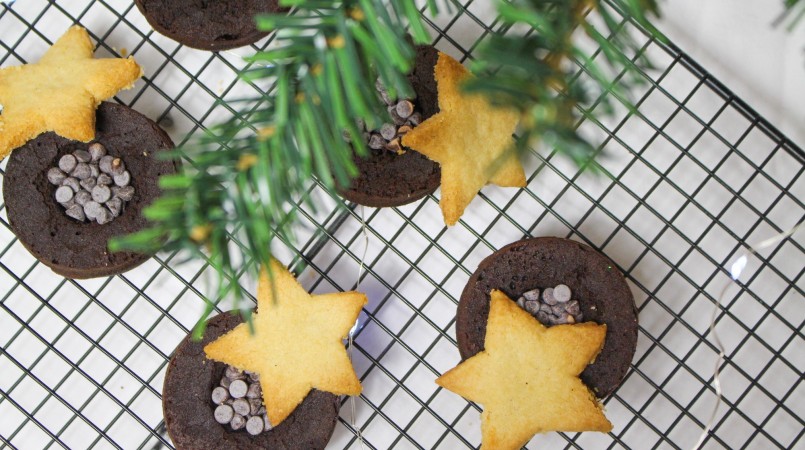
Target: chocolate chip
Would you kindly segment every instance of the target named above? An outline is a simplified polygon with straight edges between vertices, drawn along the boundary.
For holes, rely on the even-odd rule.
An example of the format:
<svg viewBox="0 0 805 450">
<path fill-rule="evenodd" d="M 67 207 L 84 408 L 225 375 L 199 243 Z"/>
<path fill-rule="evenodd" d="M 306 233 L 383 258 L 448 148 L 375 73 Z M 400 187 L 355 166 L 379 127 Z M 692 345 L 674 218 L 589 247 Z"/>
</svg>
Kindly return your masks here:
<svg viewBox="0 0 805 450">
<path fill-rule="evenodd" d="M 248 399 L 249 406 L 250 404 L 250 409 L 249 414 L 254 415 L 260 414 L 261 412 L 262 404 L 262 400 L 258 398 Z"/>
<path fill-rule="evenodd" d="M 565 306 L 565 308 L 566 312 L 575 316 L 579 315 L 580 313 L 580 306 L 578 302 L 579 301 L 574 300 L 573 301 L 567 302 Z"/>
<path fill-rule="evenodd" d="M 111 185 L 113 180 L 112 179 L 108 174 L 102 173 L 97 177 L 96 184 L 99 185 Z"/>
<path fill-rule="evenodd" d="M 229 387 L 230 395 L 234 398 L 241 398 L 245 396 L 247 392 L 248 388 L 246 382 L 241 379 L 237 380 L 233 380 Z"/>
<path fill-rule="evenodd" d="M 250 372 L 246 372 L 247 375 L 252 382 L 259 382 L 260 378 L 259 374 L 258 373 Z"/>
<path fill-rule="evenodd" d="M 67 176 L 61 169 L 54 167 L 48 170 L 47 174 L 47 178 L 50 183 L 54 185 L 60 186 L 67 177 Z"/>
<path fill-rule="evenodd" d="M 264 420 L 260 417 L 250 417 L 246 424 L 246 429 L 249 434 L 254 436 L 258 435 L 263 432 L 264 428 Z"/>
<path fill-rule="evenodd" d="M 90 144 L 88 150 L 91 156 L 91 160 L 96 162 L 100 160 L 107 153 L 105 148 L 102 144 L 95 142 L 97 143 Z"/>
<path fill-rule="evenodd" d="M 250 384 L 247 391 L 246 396 L 246 397 L 251 398 L 260 398 L 262 394 L 261 392 L 261 388 L 259 382 L 255 382 L 251 384 Z"/>
<path fill-rule="evenodd" d="M 92 200 L 91 195 L 88 191 L 84 190 L 80 190 L 79 192 L 75 194 L 74 199 L 77 204 L 83 207 L 88 202 Z"/>
<path fill-rule="evenodd" d="M 403 100 L 398 102 L 396 106 L 396 111 L 400 118 L 406 119 L 412 115 L 414 111 L 414 107 L 413 103 L 407 100 Z"/>
<path fill-rule="evenodd" d="M 97 181 L 94 177 L 90 177 L 80 181 L 79 183 L 83 190 L 90 191 L 96 186 Z"/>
<path fill-rule="evenodd" d="M 571 296 L 571 291 L 568 286 L 563 284 L 558 284 L 553 290 L 553 296 L 557 302 L 564 303 L 570 300 Z"/>
<path fill-rule="evenodd" d="M 246 422 L 246 420 L 243 416 L 235 414 L 232 418 L 230 422 L 230 425 L 232 429 L 236 431 L 241 429 L 245 426 Z"/>
<path fill-rule="evenodd" d="M 557 302 L 553 295 L 553 288 L 547 288 L 543 291 L 542 295 L 543 301 L 547 304 L 552 306 L 557 304 Z"/>
<path fill-rule="evenodd" d="M 125 171 L 125 165 L 122 160 L 123 159 L 118 158 L 114 158 L 111 164 L 111 174 L 114 175 L 122 175 Z"/>
<path fill-rule="evenodd" d="M 566 319 L 567 315 L 562 315 L 560 316 L 552 316 L 552 320 L 554 324 L 559 325 L 568 323 Z"/>
<path fill-rule="evenodd" d="M 72 155 L 68 154 L 61 157 L 58 163 L 59 168 L 66 173 L 70 173 L 76 167 L 77 163 L 76 158 Z"/>
<path fill-rule="evenodd" d="M 265 414 L 263 415 L 264 425 L 264 430 L 267 431 L 271 430 L 273 427 L 273 426 L 270 421 L 267 414 Z"/>
<path fill-rule="evenodd" d="M 407 122 L 414 127 L 418 125 L 422 122 L 422 117 L 420 113 L 416 112 L 415 112 L 408 118 Z"/>
<path fill-rule="evenodd" d="M 233 409 L 235 413 L 243 416 L 248 415 L 251 409 L 249 402 L 243 398 L 239 398 L 234 400 L 232 404 Z"/>
<path fill-rule="evenodd" d="M 106 206 L 110 211 L 113 217 L 117 217 L 122 213 L 123 200 L 115 196 L 106 202 Z"/>
<path fill-rule="evenodd" d="M 234 381 L 235 380 L 242 379 L 246 378 L 242 371 L 233 366 L 227 366 L 224 373 L 225 376 Z"/>
<path fill-rule="evenodd" d="M 516 303 L 520 308 L 525 309 L 525 300 L 523 297 L 519 297 Z"/>
<path fill-rule="evenodd" d="M 97 185 L 91 191 L 92 195 L 92 199 L 96 202 L 100 203 L 104 203 L 110 199 L 112 195 L 111 190 L 108 186 L 102 185 Z"/>
<path fill-rule="evenodd" d="M 66 209 L 65 214 L 69 217 L 82 222 L 86 220 L 86 217 L 83 208 L 80 204 L 76 204 Z"/>
<path fill-rule="evenodd" d="M 414 129 L 412 127 L 407 125 L 403 125 L 398 128 L 397 133 L 399 135 L 404 135 Z"/>
<path fill-rule="evenodd" d="M 91 175 L 91 170 L 89 165 L 83 162 L 76 164 L 75 169 L 71 172 L 71 176 L 72 176 L 80 180 L 88 179 Z"/>
<path fill-rule="evenodd" d="M 97 165 L 98 164 L 90 164 L 91 176 L 92 178 L 96 178 L 100 175 L 100 171 Z"/>
<path fill-rule="evenodd" d="M 388 105 L 392 105 L 393 101 L 386 90 L 384 89 L 378 91 L 380 95 L 383 102 Z"/>
<path fill-rule="evenodd" d="M 533 289 L 523 293 L 523 297 L 527 300 L 539 301 L 540 295 L 540 290 L 538 289 Z"/>
<path fill-rule="evenodd" d="M 104 210 L 103 206 L 98 203 L 94 201 L 89 201 L 83 206 L 85 215 L 88 219 L 93 220 Z"/>
<path fill-rule="evenodd" d="M 135 189 L 131 186 L 127 186 L 123 187 L 113 186 L 112 191 L 114 196 L 119 198 L 124 201 L 131 201 L 135 193 Z"/>
<path fill-rule="evenodd" d="M 541 303 L 540 306 L 540 311 L 542 311 L 546 313 L 547 314 L 552 314 L 552 308 L 551 306 L 544 303 Z"/>
<path fill-rule="evenodd" d="M 77 192 L 81 190 L 80 184 L 78 180 L 76 178 L 70 177 L 66 177 L 62 183 L 63 186 L 68 186 L 75 192 Z"/>
<path fill-rule="evenodd" d="M 551 307 L 552 309 L 552 314 L 556 316 L 564 316 L 566 313 L 565 308 L 563 303 L 561 303 Z"/>
<path fill-rule="evenodd" d="M 73 153 L 73 154 L 77 160 L 81 163 L 86 163 L 90 161 L 91 161 L 91 156 L 89 152 L 85 150 L 78 150 Z"/>
<path fill-rule="evenodd" d="M 385 148 L 390 151 L 397 153 L 401 152 L 402 151 L 402 147 L 400 143 L 400 139 L 399 138 L 395 138 L 388 143 Z"/>
<path fill-rule="evenodd" d="M 114 182 L 117 186 L 124 187 L 129 185 L 131 180 L 131 177 L 129 171 L 125 171 L 120 174 L 116 175 L 114 175 Z"/>
<path fill-rule="evenodd" d="M 74 195 L 74 192 L 72 188 L 67 186 L 61 186 L 56 190 L 55 195 L 57 202 L 62 203 L 66 203 L 73 199 Z"/>
<path fill-rule="evenodd" d="M 106 155 L 101 158 L 99 162 L 99 168 L 101 172 L 108 174 L 110 174 L 112 170 L 112 162 L 115 158 L 109 155 Z"/>
<path fill-rule="evenodd" d="M 398 126 L 402 125 L 406 123 L 406 119 L 400 117 L 396 110 L 396 105 L 392 106 L 389 106 L 388 109 L 389 114 L 391 117 L 394 124 Z"/>
<path fill-rule="evenodd" d="M 215 409 L 214 414 L 215 420 L 220 424 L 226 424 L 231 422 L 234 416 L 234 411 L 232 407 L 228 405 L 220 405 Z"/>
<path fill-rule="evenodd" d="M 388 123 L 384 123 L 380 129 L 380 134 L 384 139 L 388 141 L 393 140 L 397 133 L 397 127 L 393 125 Z"/>
<path fill-rule="evenodd" d="M 96 215 L 95 219 L 99 225 L 103 225 L 110 222 L 114 218 L 109 210 L 102 206 Z"/>
<path fill-rule="evenodd" d="M 539 311 L 536 316 L 539 322 L 540 322 L 544 325 L 550 325 L 551 323 L 550 319 L 550 315 L 542 311 Z"/>
<path fill-rule="evenodd" d="M 211 398 L 214 404 L 219 405 L 223 404 L 227 400 L 229 399 L 229 393 L 227 389 L 219 386 L 213 389 L 211 396 Z"/>
<path fill-rule="evenodd" d="M 530 314 L 535 315 L 540 311 L 540 304 L 538 301 L 534 300 L 526 300 L 524 306 L 525 304 L 525 310 L 530 313 Z"/>
<path fill-rule="evenodd" d="M 367 145 L 372 149 L 378 150 L 383 149 L 386 143 L 384 139 L 378 134 L 372 134 Z"/>
<path fill-rule="evenodd" d="M 220 381 L 220 386 L 221 386 L 228 389 L 230 385 L 232 380 L 229 378 L 225 376 L 224 375 Z"/>
</svg>

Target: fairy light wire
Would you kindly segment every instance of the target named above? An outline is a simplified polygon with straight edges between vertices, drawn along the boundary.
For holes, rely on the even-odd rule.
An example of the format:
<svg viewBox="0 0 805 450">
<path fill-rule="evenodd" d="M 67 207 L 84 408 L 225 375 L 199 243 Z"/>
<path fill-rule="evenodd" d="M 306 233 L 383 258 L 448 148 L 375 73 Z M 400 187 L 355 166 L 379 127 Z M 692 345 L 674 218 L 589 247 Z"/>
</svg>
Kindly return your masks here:
<svg viewBox="0 0 805 450">
<path fill-rule="evenodd" d="M 716 396 L 716 401 L 706 424 L 692 450 L 699 450 L 711 432 L 716 419 L 719 407 L 723 400 L 723 391 L 720 377 L 721 373 L 721 366 L 726 356 L 724 346 L 716 329 L 718 313 L 722 310 L 722 302 L 728 290 L 733 284 L 737 286 L 740 277 L 747 265 L 750 257 L 755 255 L 761 250 L 771 247 L 793 235 L 805 226 L 805 222 L 800 222 L 789 230 L 760 242 L 753 246 L 749 246 L 748 250 L 740 255 L 730 266 L 730 279 L 725 282 L 717 298 L 712 311 L 709 326 L 709 332 L 718 350 L 718 354 L 715 361 L 713 373 L 713 386 Z"/>
<path fill-rule="evenodd" d="M 360 211 L 359 215 L 361 227 L 361 232 L 363 239 L 363 248 L 358 267 L 355 291 L 359 291 L 362 278 L 365 272 L 365 262 L 368 252 L 369 242 L 369 238 L 365 216 L 364 206 L 358 205 Z M 350 409 L 350 424 L 353 429 L 361 448 L 366 449 L 365 444 L 361 429 L 357 426 L 356 411 L 356 396 L 351 396 L 348 400 Z M 360 319 L 358 319 L 348 335 L 347 353 L 352 363 L 353 357 L 353 345 L 354 335 L 359 328 L 359 323 Z"/>
</svg>

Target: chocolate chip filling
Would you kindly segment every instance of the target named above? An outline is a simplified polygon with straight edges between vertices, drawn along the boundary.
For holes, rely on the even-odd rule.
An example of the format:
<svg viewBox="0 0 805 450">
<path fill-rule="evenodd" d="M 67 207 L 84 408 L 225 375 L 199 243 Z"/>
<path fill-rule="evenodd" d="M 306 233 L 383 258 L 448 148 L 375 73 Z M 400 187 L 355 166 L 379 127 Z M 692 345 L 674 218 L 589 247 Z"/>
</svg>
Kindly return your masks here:
<svg viewBox="0 0 805 450">
<path fill-rule="evenodd" d="M 400 155 L 407 151 L 401 144 L 402 137 L 422 122 L 422 114 L 415 111 L 417 107 L 414 98 L 392 99 L 380 80 L 378 79 L 375 85 L 377 92 L 387 107 L 392 123 L 383 123 L 380 128 L 369 130 L 363 120 L 357 120 L 356 124 L 365 144 L 374 151 L 384 149 Z M 349 135 L 345 131 L 344 138 L 348 143 L 350 140 Z"/>
<path fill-rule="evenodd" d="M 525 292 L 517 300 L 517 305 L 533 316 L 544 325 L 547 326 L 578 323 L 583 321 L 583 314 L 577 300 L 571 300 L 572 293 L 569 287 L 563 284 L 560 284 L 553 288 L 547 288 L 541 291 L 538 289 L 533 289 Z"/>
<path fill-rule="evenodd" d="M 262 399 L 262 394 L 258 374 L 247 371 L 242 371 L 232 366 L 227 366 L 220 381 L 220 385 L 213 388 L 210 395 L 212 402 L 216 407 L 213 412 L 216 422 L 223 425 L 228 425 L 232 431 L 244 430 L 254 436 L 264 432 L 270 431 L 273 427 L 269 420 L 265 406 Z"/>
<path fill-rule="evenodd" d="M 394 117 L 407 114 L 410 105 L 414 110 L 406 120 L 412 123 L 407 126 L 418 125 L 439 112 L 436 80 L 434 76 L 435 65 L 438 58 L 438 52 L 433 46 L 417 46 L 414 68 L 407 78 L 415 92 L 414 99 L 383 100 L 387 108 L 392 108 L 386 132 L 391 139 L 384 139 L 382 126 L 375 130 L 366 130 L 362 123 L 357 123 L 364 133 L 370 154 L 360 157 L 354 153 L 353 160 L 358 170 L 358 176 L 352 180 L 349 186 L 339 187 L 339 192 L 345 199 L 363 205 L 374 207 L 387 207 L 404 205 L 418 200 L 435 191 L 440 184 L 441 174 L 438 164 L 412 149 L 398 152 L 396 145 L 390 143 L 406 131 L 405 124 L 394 123 Z M 375 134 L 374 143 L 369 141 Z M 394 130 L 394 137 L 388 132 Z M 380 97 L 384 96 L 381 90 Z"/>
<path fill-rule="evenodd" d="M 63 155 L 57 162 L 57 167 L 49 168 L 46 175 L 49 183 L 57 187 L 54 194 L 56 200 L 63 208 L 67 216 L 80 222 L 96 222 L 101 225 L 107 224 L 122 214 L 124 207 L 134 196 L 135 190 L 131 183 L 131 174 L 127 170 L 122 158 L 108 155 L 105 147 L 97 142 L 90 145 L 88 150 L 77 150 L 72 153 Z"/>
</svg>

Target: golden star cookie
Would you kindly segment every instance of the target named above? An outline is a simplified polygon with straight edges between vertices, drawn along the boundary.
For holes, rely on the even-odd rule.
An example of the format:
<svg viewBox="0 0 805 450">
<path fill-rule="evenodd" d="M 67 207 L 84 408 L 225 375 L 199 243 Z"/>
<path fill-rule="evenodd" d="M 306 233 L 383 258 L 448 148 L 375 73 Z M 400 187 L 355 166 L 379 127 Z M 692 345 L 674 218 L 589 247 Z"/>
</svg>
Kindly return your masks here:
<svg viewBox="0 0 805 450">
<path fill-rule="evenodd" d="M 348 335 L 367 299 L 363 293 L 350 292 L 315 295 L 308 294 L 285 267 L 272 259 L 270 279 L 268 271 L 263 270 L 260 277 L 257 298 L 257 312 L 253 315 L 254 334 L 250 330 L 248 324 L 244 323 L 203 348 L 208 358 L 259 374 L 263 398 L 270 422 L 276 426 L 289 416 L 313 388 L 339 395 L 359 395 L 361 387 L 342 341 Z"/>
<path fill-rule="evenodd" d="M 473 75 L 457 61 L 440 52 L 435 70 L 440 112 L 425 121 L 404 136 L 402 144 L 419 152 L 440 164 L 442 173 L 440 205 L 446 225 L 454 225 L 483 186 L 490 183 L 505 187 L 523 187 L 527 184 L 524 172 L 513 146 L 512 137 L 518 122 L 518 112 L 493 107 L 483 95 L 460 92 L 460 84 Z"/>
<path fill-rule="evenodd" d="M 14 149 L 44 132 L 52 131 L 68 139 L 87 142 L 95 138 L 95 110 L 101 102 L 110 98 L 123 89 L 130 88 L 143 73 L 139 65 L 131 58 L 93 59 L 93 47 L 86 29 L 74 25 L 45 54 L 37 63 L 0 69 L 0 104 L 4 105 L 0 118 L 0 160 L 4 158 Z"/>
<path fill-rule="evenodd" d="M 591 363 L 603 347 L 607 327 L 590 322 L 572 325 L 559 325 L 547 328 L 501 292 L 496 290 L 491 293 L 490 311 L 484 344 L 485 350 L 466 360 L 437 379 L 437 384 L 469 400 L 484 405 L 481 419 L 482 449 L 519 449 L 537 433 L 552 431 L 580 432 L 585 431 L 610 431 L 613 427 L 603 414 L 601 405 L 579 378 L 579 374 Z"/>
</svg>

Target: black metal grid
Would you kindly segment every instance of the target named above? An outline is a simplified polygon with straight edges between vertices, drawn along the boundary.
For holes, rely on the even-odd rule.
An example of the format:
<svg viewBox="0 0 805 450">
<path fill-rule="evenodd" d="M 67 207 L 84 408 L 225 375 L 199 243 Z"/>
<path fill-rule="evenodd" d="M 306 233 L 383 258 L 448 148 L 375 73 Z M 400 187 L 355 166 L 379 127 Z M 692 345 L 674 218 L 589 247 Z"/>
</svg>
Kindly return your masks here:
<svg viewBox="0 0 805 450">
<path fill-rule="evenodd" d="M 486 189 L 454 229 L 443 228 L 436 195 L 399 209 L 336 208 L 337 201 L 315 185 L 310 188 L 321 207 L 316 214 L 303 208 L 297 247 L 279 243 L 276 250 L 299 271 L 302 284 L 316 292 L 355 288 L 359 262 L 366 251 L 366 264 L 360 287 L 370 298 L 355 339 L 354 360 L 365 390 L 357 401 L 355 422 L 368 448 L 473 448 L 480 443 L 478 408 L 432 383 L 436 376 L 458 363 L 454 325 L 455 304 L 469 276 L 483 256 L 523 236 L 558 235 L 582 241 L 609 255 L 626 275 L 640 311 L 639 348 L 625 383 L 605 404 L 615 427 L 611 434 L 549 434 L 535 438 L 528 448 L 690 448 L 697 440 L 715 400 L 711 368 L 718 352 L 708 333 L 709 316 L 719 290 L 729 277 L 725 267 L 750 244 L 784 231 L 805 219 L 803 152 L 676 47 L 654 41 L 629 22 L 621 30 L 635 36 L 657 67 L 644 73 L 646 83 L 635 95 L 638 112 L 622 111 L 604 122 L 589 118 L 579 124 L 581 131 L 604 143 L 603 178 L 582 174 L 547 148 L 531 154 L 526 162 L 529 184 L 525 190 Z M 160 394 L 167 359 L 199 315 L 209 269 L 201 263 L 173 265 L 182 256 L 162 253 L 138 269 L 107 279 L 80 281 L 60 279 L 28 254 L 7 227 L 4 207 L 0 214 L 0 448 L 156 448 L 170 445 L 162 424 Z M 705 448 L 795 448 L 803 445 L 805 389 L 801 381 L 805 360 L 803 288 L 803 239 L 800 233 L 753 257 L 739 286 L 729 290 L 716 319 L 728 355 L 722 366 L 724 400 Z M 0 66 L 16 65 L 34 60 L 72 23 L 82 23 L 99 43 L 98 55 L 133 53 L 146 68 L 146 78 L 117 99 L 160 121 L 177 142 L 234 111 L 214 100 L 236 98 L 245 90 L 260 88 L 237 82 L 238 52 L 214 54 L 186 49 L 152 31 L 131 2 L 106 0 L 60 3 L 28 0 L 0 6 Z M 456 2 L 453 12 L 428 21 L 437 48 L 466 60 L 483 35 L 499 28 L 490 1 Z M 331 448 L 360 448 L 347 407 L 342 409 L 342 418 L 330 443 Z"/>
</svg>

